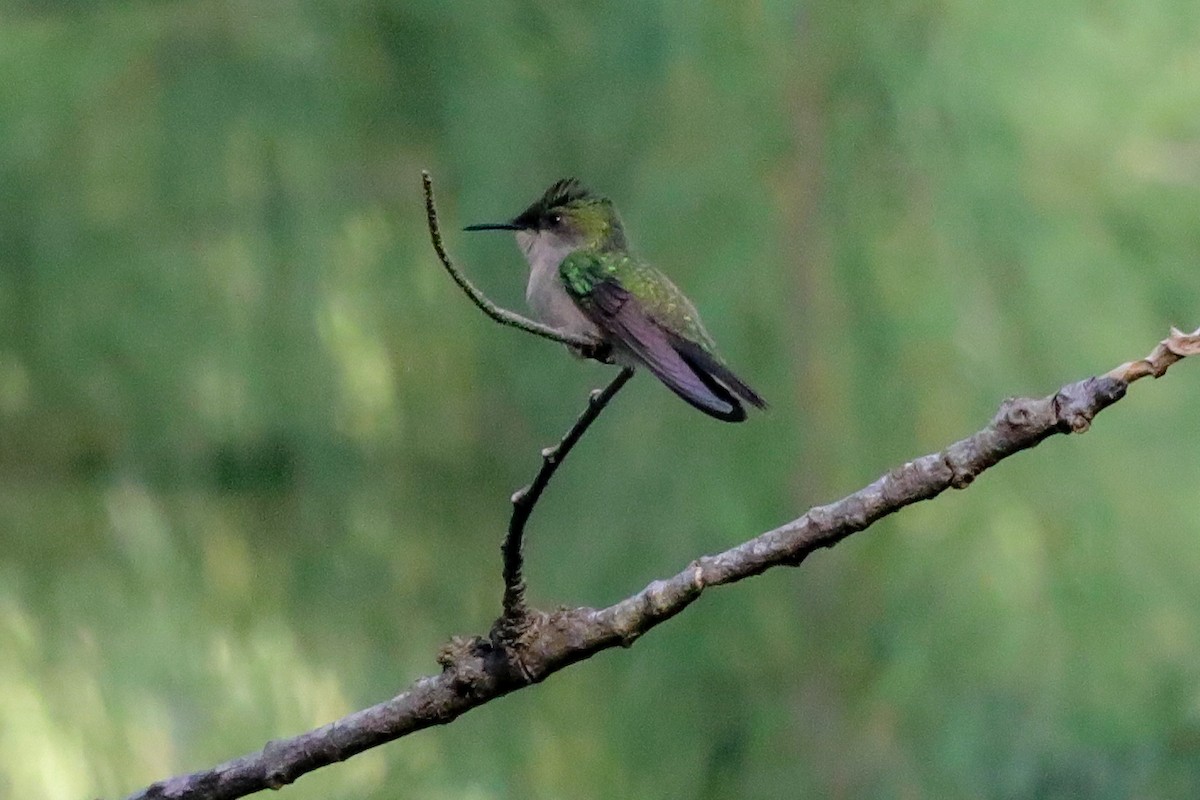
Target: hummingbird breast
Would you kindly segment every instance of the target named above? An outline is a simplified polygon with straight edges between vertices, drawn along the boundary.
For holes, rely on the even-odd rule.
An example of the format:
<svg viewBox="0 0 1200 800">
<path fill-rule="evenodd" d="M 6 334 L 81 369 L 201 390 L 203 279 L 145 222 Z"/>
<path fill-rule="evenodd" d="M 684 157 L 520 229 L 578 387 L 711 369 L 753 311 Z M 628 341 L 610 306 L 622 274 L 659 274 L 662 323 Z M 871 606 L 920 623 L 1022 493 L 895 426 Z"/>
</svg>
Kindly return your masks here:
<svg viewBox="0 0 1200 800">
<path fill-rule="evenodd" d="M 530 266 L 530 273 L 526 291 L 526 300 L 535 317 L 545 324 L 573 335 L 590 337 L 598 340 L 602 338 L 599 330 L 579 309 L 566 291 L 559 275 L 559 265 L 575 248 L 568 243 L 556 241 L 549 235 L 518 232 L 517 238 Z"/>
</svg>

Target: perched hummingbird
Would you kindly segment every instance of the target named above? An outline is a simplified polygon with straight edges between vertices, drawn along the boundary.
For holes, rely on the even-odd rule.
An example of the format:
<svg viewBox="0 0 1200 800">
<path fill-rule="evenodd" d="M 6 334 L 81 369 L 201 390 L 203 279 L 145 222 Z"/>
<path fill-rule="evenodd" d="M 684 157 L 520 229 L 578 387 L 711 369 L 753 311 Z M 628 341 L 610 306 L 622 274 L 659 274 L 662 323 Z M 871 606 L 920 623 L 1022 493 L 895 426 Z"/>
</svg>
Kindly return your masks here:
<svg viewBox="0 0 1200 800">
<path fill-rule="evenodd" d="M 607 347 L 615 362 L 630 367 L 644 366 L 677 395 L 701 411 L 720 420 L 736 422 L 747 418 L 739 398 L 761 409 L 767 403 L 723 363 L 692 302 L 661 272 L 630 252 L 620 218 L 611 201 L 584 188 L 575 178 L 556 181 L 532 205 L 508 222 L 471 225 L 463 230 L 512 230 L 531 270 L 525 296 L 536 317 L 547 325 Z"/>
</svg>

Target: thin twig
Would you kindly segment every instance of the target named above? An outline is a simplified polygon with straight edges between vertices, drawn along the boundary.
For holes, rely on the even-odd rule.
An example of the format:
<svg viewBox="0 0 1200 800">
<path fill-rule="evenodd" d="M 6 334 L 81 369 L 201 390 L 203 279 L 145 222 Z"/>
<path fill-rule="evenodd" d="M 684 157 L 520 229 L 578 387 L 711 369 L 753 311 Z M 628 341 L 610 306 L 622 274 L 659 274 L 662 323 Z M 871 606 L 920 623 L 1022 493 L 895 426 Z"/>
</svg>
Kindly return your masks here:
<svg viewBox="0 0 1200 800">
<path fill-rule="evenodd" d="M 524 529 L 534 507 L 557 469 L 592 423 L 633 375 L 633 369 L 627 367 L 622 369 L 604 389 L 592 390 L 586 407 L 558 444 L 542 451 L 542 465 L 532 483 L 517 491 L 512 497 L 513 511 L 507 533 L 502 545 L 504 589 L 502 622 L 509 633 L 518 628 L 529 613 L 524 601 L 525 587 L 522 575 L 523 556 L 522 547 Z"/>
<path fill-rule="evenodd" d="M 1160 342 L 1152 352 L 1145 358 L 1123 364 L 1108 373 L 1108 375 L 1131 383 L 1141 378 L 1150 376 L 1156 378 L 1161 377 L 1171 365 L 1190 355 L 1196 355 L 1200 347 L 1200 329 L 1191 334 L 1186 334 L 1172 326 L 1169 336 Z"/>
<path fill-rule="evenodd" d="M 129 800 L 203 798 L 207 800 L 232 800 L 268 788 L 280 788 L 311 771 L 420 730 L 449 722 L 470 710 L 546 677 L 601 650 L 633 644 L 640 636 L 686 608 L 708 588 L 737 582 L 776 566 L 798 566 L 812 551 L 832 545 L 909 505 L 933 498 L 951 488 L 966 489 L 983 471 L 1053 435 L 1086 431 L 1096 414 L 1121 399 L 1132 381 L 1151 375 L 1158 376 L 1183 357 L 1200 355 L 1200 329 L 1190 335 L 1173 331 L 1147 358 L 1120 366 L 1107 374 L 1066 385 L 1048 397 L 1007 399 L 987 427 L 943 450 L 899 465 L 869 485 L 829 505 L 814 507 L 797 519 L 717 555 L 700 557 L 674 576 L 655 583 L 606 609 L 576 608 L 547 613 L 530 611 L 531 620 L 522 636 L 522 669 L 514 672 L 506 654 L 487 637 L 452 640 L 438 656 L 442 673 L 421 678 L 398 696 L 301 735 L 268 743 L 262 750 L 203 771 L 158 782 L 130 796 Z"/>
<path fill-rule="evenodd" d="M 598 351 L 598 343 L 586 337 L 576 336 L 540 323 L 498 306 L 473 285 L 451 261 L 446 251 L 441 237 L 431 178 L 428 172 L 422 171 L 422 178 L 428 226 L 432 244 L 440 261 L 450 276 L 479 309 L 496 322 L 573 347 L 586 357 L 602 359 L 603 353 Z"/>
</svg>

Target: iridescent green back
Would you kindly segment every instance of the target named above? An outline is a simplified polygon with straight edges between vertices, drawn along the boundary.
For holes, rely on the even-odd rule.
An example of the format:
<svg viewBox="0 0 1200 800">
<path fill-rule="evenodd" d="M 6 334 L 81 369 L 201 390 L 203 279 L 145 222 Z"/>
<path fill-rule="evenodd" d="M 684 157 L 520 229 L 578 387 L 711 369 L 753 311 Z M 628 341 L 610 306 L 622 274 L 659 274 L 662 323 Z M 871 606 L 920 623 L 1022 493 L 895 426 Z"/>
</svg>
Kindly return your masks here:
<svg viewBox="0 0 1200 800">
<path fill-rule="evenodd" d="M 581 305 L 586 306 L 587 298 L 595 284 L 604 281 L 615 281 L 635 298 L 649 316 L 671 331 L 694 342 L 711 354 L 716 355 L 715 344 L 705 329 L 694 306 L 678 287 L 656 268 L 623 252 L 594 249 L 583 249 L 569 255 L 560 265 L 559 273 L 569 293 Z"/>
</svg>

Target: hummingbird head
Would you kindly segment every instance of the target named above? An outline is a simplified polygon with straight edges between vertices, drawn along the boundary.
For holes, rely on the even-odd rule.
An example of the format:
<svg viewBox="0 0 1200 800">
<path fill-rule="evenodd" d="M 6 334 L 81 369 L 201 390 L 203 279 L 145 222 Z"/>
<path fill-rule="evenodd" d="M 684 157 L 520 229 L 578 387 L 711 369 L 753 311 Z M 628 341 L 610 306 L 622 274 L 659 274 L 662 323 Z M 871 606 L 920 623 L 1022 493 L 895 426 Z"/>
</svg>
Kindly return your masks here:
<svg viewBox="0 0 1200 800">
<path fill-rule="evenodd" d="M 561 252 L 563 256 L 580 249 L 591 248 L 606 250 L 627 249 L 621 222 L 615 208 L 609 199 L 592 193 L 572 177 L 556 181 L 530 206 L 508 222 L 478 224 L 465 227 L 467 231 L 490 230 L 511 230 L 515 232 L 520 246 L 530 258 L 536 252 Z"/>
</svg>

